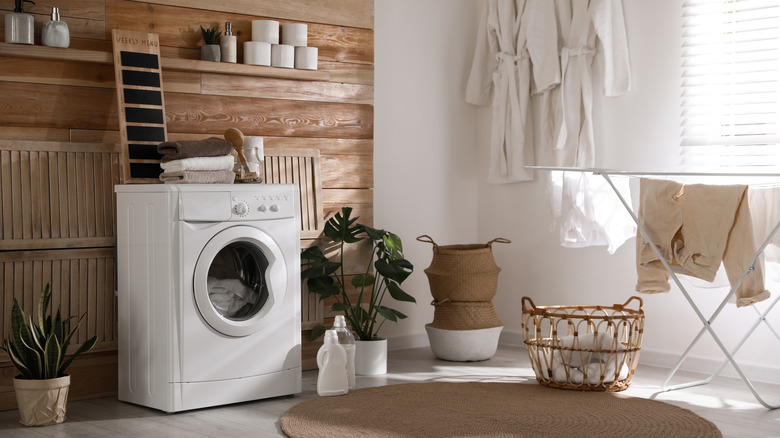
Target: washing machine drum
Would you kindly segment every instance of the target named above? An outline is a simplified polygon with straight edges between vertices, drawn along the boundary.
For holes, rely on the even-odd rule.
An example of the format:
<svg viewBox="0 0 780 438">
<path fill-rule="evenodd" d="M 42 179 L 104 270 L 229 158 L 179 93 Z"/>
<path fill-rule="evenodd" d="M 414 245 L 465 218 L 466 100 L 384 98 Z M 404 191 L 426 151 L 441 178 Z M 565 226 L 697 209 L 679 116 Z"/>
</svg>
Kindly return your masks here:
<svg viewBox="0 0 780 438">
<path fill-rule="evenodd" d="M 198 310 L 205 321 L 215 330 L 225 335 L 235 337 L 246 336 L 256 332 L 266 325 L 283 300 L 287 285 L 287 275 L 285 263 L 280 250 L 273 240 L 260 230 L 250 227 L 234 227 L 223 231 L 212 238 L 200 254 L 195 270 L 193 289 Z"/>
</svg>

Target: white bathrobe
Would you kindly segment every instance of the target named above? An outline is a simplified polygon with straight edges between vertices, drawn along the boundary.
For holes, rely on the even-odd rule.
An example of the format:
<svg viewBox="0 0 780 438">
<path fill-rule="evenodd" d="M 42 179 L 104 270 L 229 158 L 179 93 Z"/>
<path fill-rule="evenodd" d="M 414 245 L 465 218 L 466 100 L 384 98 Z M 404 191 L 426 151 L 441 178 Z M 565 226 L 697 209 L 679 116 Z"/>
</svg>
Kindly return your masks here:
<svg viewBox="0 0 780 438">
<path fill-rule="evenodd" d="M 487 0 L 484 7 L 473 63 L 466 90 L 466 102 L 478 105 L 485 105 L 492 102 L 492 125 L 490 147 L 489 183 L 508 183 L 531 180 L 534 175 L 523 166 L 534 164 L 534 153 L 530 106 L 530 95 L 548 90 L 560 81 L 560 71 L 554 5 L 550 0 Z"/>
<path fill-rule="evenodd" d="M 595 163 L 595 145 L 592 126 L 593 98 L 592 63 L 598 49 L 603 57 L 603 91 L 606 96 L 617 96 L 631 90 L 631 78 L 627 39 L 621 0 L 554 0 L 560 33 L 561 85 L 540 97 L 543 101 L 540 106 L 547 113 L 541 117 L 543 134 L 539 136 L 553 143 L 544 146 L 546 154 L 540 158 L 540 164 L 569 167 L 593 167 Z M 568 173 L 561 176 L 552 175 L 548 183 L 555 227 L 560 228 L 561 243 L 565 246 L 577 247 L 608 244 L 611 253 L 634 234 L 635 224 L 615 195 L 607 193 L 611 190 L 598 176 L 582 173 Z M 616 181 L 629 202 L 627 182 Z M 616 214 L 599 214 L 595 209 Z"/>
<path fill-rule="evenodd" d="M 606 96 L 618 96 L 630 90 L 631 78 L 627 39 L 621 0 L 555 0 L 560 35 L 561 75 L 561 86 L 548 95 L 551 99 L 552 118 L 557 128 L 558 133 L 554 149 L 562 152 L 567 159 L 558 165 L 585 167 L 591 167 L 595 165 L 592 119 L 593 104 L 592 65 L 597 48 L 601 50 L 604 62 L 603 91 Z"/>
</svg>

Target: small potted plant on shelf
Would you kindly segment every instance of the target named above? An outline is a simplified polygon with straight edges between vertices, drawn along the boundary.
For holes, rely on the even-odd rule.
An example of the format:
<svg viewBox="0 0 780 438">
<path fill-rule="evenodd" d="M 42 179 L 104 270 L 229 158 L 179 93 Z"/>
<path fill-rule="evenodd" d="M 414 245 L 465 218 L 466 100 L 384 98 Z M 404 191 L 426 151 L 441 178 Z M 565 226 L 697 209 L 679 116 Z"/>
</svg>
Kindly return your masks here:
<svg viewBox="0 0 780 438">
<path fill-rule="evenodd" d="M 352 208 L 345 207 L 328 221 L 324 228 L 324 235 L 337 246 L 336 261 L 330 261 L 319 247 L 313 246 L 302 252 L 302 277 L 306 282 L 310 293 L 318 294 L 321 301 L 332 296 L 336 301 L 331 307 L 332 312 L 343 312 L 348 325 L 356 337 L 355 372 L 362 375 L 384 374 L 386 370 L 386 339 L 378 338 L 378 332 L 387 320 L 394 321 L 406 318 L 404 314 L 386 305 L 386 297 L 399 301 L 416 303 L 416 299 L 401 288 L 401 283 L 413 272 L 413 265 L 404 258 L 401 238 L 396 234 L 357 223 L 358 218 L 351 218 Z M 356 244 L 366 239 L 371 242 L 372 247 L 364 272 L 353 276 L 350 281 L 344 270 L 344 251 L 346 245 Z M 311 339 L 315 339 L 324 333 L 325 327 L 317 326 L 312 331 Z"/>
<path fill-rule="evenodd" d="M 221 58 L 221 52 L 219 42 L 218 44 L 219 38 L 222 32 L 218 30 L 218 27 L 213 27 L 205 30 L 202 25 L 200 27 L 203 39 L 205 44 L 201 48 L 201 60 L 208 61 L 219 62 Z"/>
<path fill-rule="evenodd" d="M 97 341 L 96 335 L 80 345 L 78 349 L 66 359 L 67 349 L 85 314 L 80 317 L 74 327 L 70 329 L 71 321 L 77 317 L 73 316 L 63 319 L 59 308 L 53 320 L 50 307 L 51 295 L 51 283 L 45 286 L 38 303 L 35 320 L 24 313 L 16 298 L 11 311 L 11 333 L 3 341 L 1 349 L 8 354 L 11 362 L 20 373 L 13 380 L 20 416 L 20 423 L 26 426 L 42 426 L 61 423 L 65 420 L 67 397 L 71 379 L 65 372 L 76 356 L 91 349 Z"/>
</svg>

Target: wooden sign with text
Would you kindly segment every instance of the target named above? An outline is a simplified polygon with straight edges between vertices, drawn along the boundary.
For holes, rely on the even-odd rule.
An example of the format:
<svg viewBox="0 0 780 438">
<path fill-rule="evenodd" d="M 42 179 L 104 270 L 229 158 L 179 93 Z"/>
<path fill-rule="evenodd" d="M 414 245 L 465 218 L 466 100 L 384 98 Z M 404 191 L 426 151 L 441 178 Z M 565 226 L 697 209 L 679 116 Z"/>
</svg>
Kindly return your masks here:
<svg viewBox="0 0 780 438">
<path fill-rule="evenodd" d="M 122 144 L 122 183 L 151 183 L 160 182 L 158 177 L 162 171 L 160 167 L 160 155 L 157 151 L 157 145 L 167 139 L 164 99 L 160 58 L 159 38 L 157 34 L 143 32 L 112 29 L 112 36 L 115 74 L 120 127 L 120 136 Z"/>
</svg>

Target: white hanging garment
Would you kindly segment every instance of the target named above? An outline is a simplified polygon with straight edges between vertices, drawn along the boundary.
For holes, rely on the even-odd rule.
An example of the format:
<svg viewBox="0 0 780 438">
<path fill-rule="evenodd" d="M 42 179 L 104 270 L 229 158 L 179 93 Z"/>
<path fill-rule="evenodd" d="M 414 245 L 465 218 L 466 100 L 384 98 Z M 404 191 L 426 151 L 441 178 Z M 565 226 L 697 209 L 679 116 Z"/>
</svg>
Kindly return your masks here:
<svg viewBox="0 0 780 438">
<path fill-rule="evenodd" d="M 558 229 L 560 244 L 565 247 L 576 248 L 591 246 L 607 246 L 608 253 L 612 254 L 630 238 L 636 236 L 636 225 L 608 183 L 599 175 L 577 172 L 551 172 L 549 184 L 553 215 L 556 219 L 551 228 Z M 627 202 L 631 203 L 629 180 L 625 178 L 615 178 L 611 181 Z"/>
<path fill-rule="evenodd" d="M 560 81 L 560 70 L 554 4 L 547 0 L 490 0 L 485 3 L 472 66 L 466 90 L 466 101 L 476 105 L 486 105 L 492 102 L 492 121 L 490 147 L 490 162 L 488 181 L 492 183 L 509 183 L 532 180 L 533 176 L 524 166 L 534 164 L 533 132 L 531 128 L 530 95 L 548 90 Z"/>
<path fill-rule="evenodd" d="M 604 63 L 603 91 L 606 96 L 619 96 L 631 90 L 631 78 L 627 39 L 621 0 L 554 0 L 560 32 L 561 84 L 546 95 L 550 101 L 548 108 L 552 112 L 542 119 L 553 124 L 551 130 L 557 133 L 553 147 L 556 152 L 556 166 L 593 167 L 595 163 L 595 148 L 592 123 L 593 104 L 592 65 L 597 50 L 601 50 Z"/>
<path fill-rule="evenodd" d="M 593 105 L 592 64 L 597 50 L 602 51 L 604 63 L 603 92 L 607 96 L 617 96 L 631 90 L 631 79 L 627 40 L 621 0 L 555 0 L 556 14 L 560 31 L 561 85 L 539 97 L 542 101 L 539 107 L 546 111 L 541 117 L 543 131 L 539 137 L 551 142 L 542 146 L 545 152 L 539 164 L 568 167 L 595 167 L 595 144 L 592 125 Z M 623 212 L 623 206 L 600 176 L 578 173 L 561 175 L 553 172 L 547 182 L 554 220 L 552 226 L 560 229 L 560 241 L 563 246 L 576 247 L 607 245 L 611 254 L 630 237 L 634 235 L 636 227 L 631 217 Z M 612 180 L 617 184 L 622 184 L 621 193 L 628 194 L 627 181 Z"/>
</svg>

